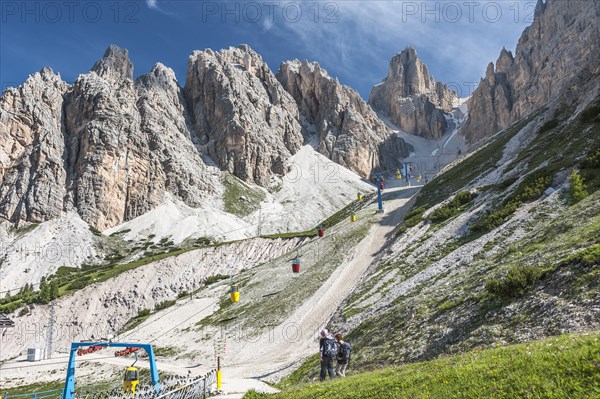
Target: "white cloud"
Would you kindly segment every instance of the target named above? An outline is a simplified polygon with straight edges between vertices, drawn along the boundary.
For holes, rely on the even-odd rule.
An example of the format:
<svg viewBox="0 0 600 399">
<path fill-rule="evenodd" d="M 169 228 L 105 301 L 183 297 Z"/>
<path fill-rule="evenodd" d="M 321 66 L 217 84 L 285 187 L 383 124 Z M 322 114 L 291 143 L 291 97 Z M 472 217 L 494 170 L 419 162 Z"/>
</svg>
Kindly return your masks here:
<svg viewBox="0 0 600 399">
<path fill-rule="evenodd" d="M 262 23 L 263 31 L 264 32 L 270 31 L 273 26 L 273 22 L 267 18 L 265 18 Z"/>
<path fill-rule="evenodd" d="M 321 8 L 318 21 L 313 10 L 306 9 L 302 19 L 296 22 L 287 21 L 279 14 L 270 33 L 303 49 L 305 54 L 310 54 L 323 65 L 328 66 L 333 74 L 350 77 L 354 80 L 376 83 L 386 75 L 380 72 L 385 71 L 390 58 L 408 45 L 415 47 L 420 56 L 428 65 L 430 71 L 437 79 L 465 84 L 478 82 L 488 63 L 496 60 L 502 47 L 513 48 L 524 27 L 532 21 L 525 19 L 528 5 L 524 2 L 518 12 L 512 2 L 483 1 L 467 2 L 426 1 L 373 1 L 341 1 L 326 4 L 336 4 L 337 10 Z M 335 15 L 337 22 L 325 23 L 325 17 Z"/>
<path fill-rule="evenodd" d="M 176 16 L 173 12 L 169 12 L 159 6 L 158 1 L 159 0 L 144 0 L 146 1 L 146 5 L 151 9 L 159 12 L 164 15 L 172 17 Z M 169 3 L 167 2 L 163 2 L 162 5 L 165 6 Z"/>
</svg>

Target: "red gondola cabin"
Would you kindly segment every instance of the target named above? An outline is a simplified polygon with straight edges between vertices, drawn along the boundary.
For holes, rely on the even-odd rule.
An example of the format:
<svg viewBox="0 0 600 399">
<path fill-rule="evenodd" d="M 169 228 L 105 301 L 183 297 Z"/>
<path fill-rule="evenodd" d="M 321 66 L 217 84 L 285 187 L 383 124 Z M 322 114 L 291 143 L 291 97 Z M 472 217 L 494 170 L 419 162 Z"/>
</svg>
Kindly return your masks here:
<svg viewBox="0 0 600 399">
<path fill-rule="evenodd" d="M 324 237 L 324 228 L 321 226 L 319 226 L 318 231 L 318 237 Z"/>
<path fill-rule="evenodd" d="M 300 271 L 300 259 L 297 258 L 292 261 L 292 269 L 293 273 L 299 273 Z"/>
</svg>

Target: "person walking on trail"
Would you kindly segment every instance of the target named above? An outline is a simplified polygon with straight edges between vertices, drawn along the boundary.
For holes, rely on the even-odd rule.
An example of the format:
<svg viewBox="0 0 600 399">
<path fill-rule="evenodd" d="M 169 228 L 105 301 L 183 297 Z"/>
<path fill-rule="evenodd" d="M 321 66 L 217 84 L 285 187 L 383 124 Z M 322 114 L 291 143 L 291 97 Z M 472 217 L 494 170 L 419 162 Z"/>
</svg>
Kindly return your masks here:
<svg viewBox="0 0 600 399">
<path fill-rule="evenodd" d="M 335 372 L 337 377 L 345 377 L 345 372 L 350 360 L 350 344 L 343 341 L 343 336 L 339 333 L 335 334 L 335 338 L 337 342 L 338 349 L 336 357 L 337 362 Z"/>
<path fill-rule="evenodd" d="M 329 374 L 330 379 L 333 379 L 335 375 L 334 373 L 333 362 L 337 354 L 337 343 L 329 334 L 328 329 L 323 329 L 320 334 L 321 336 L 319 343 L 320 347 L 320 356 L 321 366 L 320 377 L 320 381 L 324 381 L 326 379 L 326 375 Z"/>
</svg>

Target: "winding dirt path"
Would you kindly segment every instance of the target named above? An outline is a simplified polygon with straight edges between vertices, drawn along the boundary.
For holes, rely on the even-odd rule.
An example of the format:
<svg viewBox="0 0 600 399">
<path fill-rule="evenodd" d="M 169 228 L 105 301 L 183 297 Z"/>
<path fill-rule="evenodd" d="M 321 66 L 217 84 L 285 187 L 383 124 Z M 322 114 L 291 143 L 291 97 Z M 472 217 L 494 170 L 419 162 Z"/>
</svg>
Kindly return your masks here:
<svg viewBox="0 0 600 399">
<path fill-rule="evenodd" d="M 418 191 L 420 187 L 395 187 L 386 190 L 384 196 L 384 212 L 378 219 L 367 236 L 357 245 L 350 260 L 340 265 L 313 295 L 280 325 L 250 342 L 245 342 L 234 345 L 228 344 L 228 358 L 232 359 L 224 371 L 224 389 L 227 394 L 221 398 L 241 398 L 244 392 L 251 388 L 263 390 L 256 384 L 256 380 L 274 380 L 278 374 L 293 366 L 301 359 L 316 353 L 318 349 L 318 331 L 325 325 L 342 302 L 354 291 L 362 276 L 384 248 L 393 231 L 401 221 L 406 211 L 405 206 Z M 251 381 L 253 384 L 244 384 L 243 381 Z"/>
</svg>

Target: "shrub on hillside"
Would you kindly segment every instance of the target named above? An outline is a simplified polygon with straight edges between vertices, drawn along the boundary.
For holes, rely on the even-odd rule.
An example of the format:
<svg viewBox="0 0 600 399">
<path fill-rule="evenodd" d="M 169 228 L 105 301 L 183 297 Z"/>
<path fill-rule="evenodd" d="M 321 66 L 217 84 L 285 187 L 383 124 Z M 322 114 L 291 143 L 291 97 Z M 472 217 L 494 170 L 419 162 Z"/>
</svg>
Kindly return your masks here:
<svg viewBox="0 0 600 399">
<path fill-rule="evenodd" d="M 418 208 L 413 209 L 406 214 L 404 218 L 404 222 L 405 226 L 410 228 L 415 226 L 423 220 L 422 216 L 423 214 L 426 210 L 426 208 L 422 207 Z"/>
<path fill-rule="evenodd" d="M 572 201 L 576 203 L 586 198 L 589 194 L 584 181 L 580 174 L 574 170 L 569 179 L 570 185 L 569 193 L 570 193 Z"/>
<path fill-rule="evenodd" d="M 551 119 L 542 125 L 539 131 L 540 134 L 544 133 L 553 129 L 559 125 L 559 121 L 555 118 Z"/>
<path fill-rule="evenodd" d="M 486 212 L 482 218 L 474 223 L 471 227 L 471 230 L 483 232 L 490 231 L 506 222 L 510 217 L 516 210 L 520 204 L 520 202 L 513 201 L 508 203 L 500 209 Z"/>
<path fill-rule="evenodd" d="M 450 202 L 434 210 L 429 216 L 430 220 L 435 223 L 439 223 L 444 221 L 460 213 L 462 208 L 463 207 L 471 203 L 477 195 L 468 191 L 464 191 L 458 193 Z"/>
<path fill-rule="evenodd" d="M 191 294 L 186 290 L 183 291 L 178 294 L 178 298 L 180 299 L 188 296 Z"/>
<path fill-rule="evenodd" d="M 600 147 L 589 153 L 581 165 L 582 169 L 600 169 Z"/>
<path fill-rule="evenodd" d="M 587 109 L 581 112 L 580 117 L 582 121 L 587 123 L 591 122 L 600 118 L 600 101 L 596 100 L 596 102 L 588 107 Z"/>
<path fill-rule="evenodd" d="M 576 253 L 568 257 L 563 264 L 568 263 L 580 263 L 584 265 L 589 266 L 600 265 L 600 244 L 595 244 Z"/>
<path fill-rule="evenodd" d="M 533 201 L 542 196 L 545 191 L 552 183 L 552 175 L 546 175 L 544 171 L 540 171 L 529 176 L 524 180 L 510 197 L 505 200 L 502 207 L 496 210 L 487 211 L 481 218 L 471 225 L 471 231 L 485 232 L 489 231 L 505 223 L 516 211 L 522 203 Z"/>
<path fill-rule="evenodd" d="M 176 302 L 176 300 L 166 300 L 159 303 L 155 306 L 155 310 L 157 311 L 162 310 L 174 305 Z"/>
<path fill-rule="evenodd" d="M 590 247 L 581 254 L 581 262 L 587 266 L 600 265 L 600 244 L 597 244 L 591 247 Z"/>
<path fill-rule="evenodd" d="M 265 393 L 255 391 L 257 390 L 251 389 L 243 396 L 243 399 L 265 399 L 271 396 Z"/>
<path fill-rule="evenodd" d="M 436 209 L 429 215 L 429 219 L 433 222 L 435 223 L 439 223 L 444 221 L 454 216 L 456 209 L 454 208 L 449 204 L 447 204 Z"/>
<path fill-rule="evenodd" d="M 207 246 L 211 244 L 212 243 L 212 239 L 208 237 L 200 237 L 195 240 L 195 244 L 199 246 Z"/>
<path fill-rule="evenodd" d="M 500 279 L 496 278 L 491 278 L 486 281 L 486 290 L 491 294 L 499 298 L 508 299 L 521 297 L 531 288 L 535 285 L 541 276 L 541 272 L 538 268 L 532 267 L 517 267 L 515 266 L 510 269 L 505 277 Z"/>
<path fill-rule="evenodd" d="M 517 191 L 517 199 L 523 202 L 527 202 L 537 200 L 545 191 L 551 184 L 552 180 L 551 176 L 545 175 L 547 176 L 534 177 L 532 181 L 529 181 L 522 185 Z"/>
<path fill-rule="evenodd" d="M 18 314 L 18 317 L 22 317 L 28 314 L 29 312 L 30 311 L 28 306 L 26 306 L 20 310 Z"/>
<path fill-rule="evenodd" d="M 395 235 L 397 237 L 398 237 L 405 233 L 408 229 L 406 226 L 402 226 L 396 230 Z"/>
<path fill-rule="evenodd" d="M 85 276 L 78 278 L 73 281 L 66 286 L 67 290 L 76 290 L 84 288 L 91 283 L 91 278 L 88 276 Z"/>
<path fill-rule="evenodd" d="M 204 284 L 207 286 L 216 282 L 226 279 L 230 277 L 229 275 L 216 274 L 208 277 L 204 280 Z"/>
</svg>

